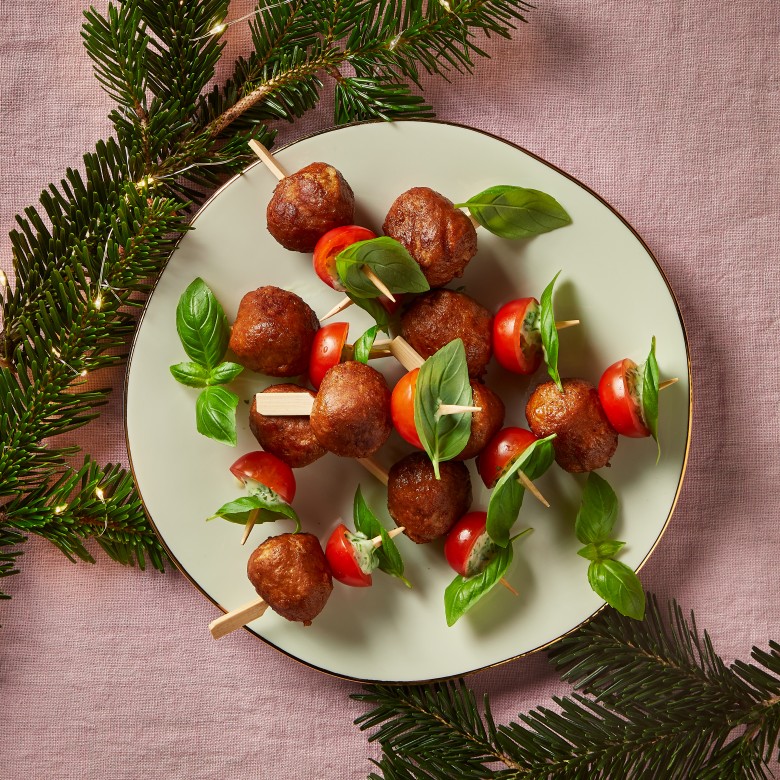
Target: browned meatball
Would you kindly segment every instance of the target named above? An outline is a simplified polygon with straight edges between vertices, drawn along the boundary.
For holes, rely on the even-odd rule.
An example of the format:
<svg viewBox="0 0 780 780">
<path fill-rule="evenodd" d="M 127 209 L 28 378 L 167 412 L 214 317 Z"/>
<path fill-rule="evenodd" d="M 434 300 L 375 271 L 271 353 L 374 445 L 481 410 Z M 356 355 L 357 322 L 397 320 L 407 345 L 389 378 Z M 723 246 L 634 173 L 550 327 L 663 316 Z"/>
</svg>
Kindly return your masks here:
<svg viewBox="0 0 780 780">
<path fill-rule="evenodd" d="M 300 375 L 308 369 L 309 357 L 314 336 L 319 328 L 319 322 L 313 310 L 297 294 L 272 286 L 265 286 L 246 294 L 241 300 L 231 334 L 229 346 L 245 368 L 272 376 L 285 377 Z"/>
<path fill-rule="evenodd" d="M 389 437 L 392 427 L 390 408 L 390 390 L 382 374 L 365 364 L 353 361 L 347 361 L 331 367 L 324 376 L 315 399 L 310 419 L 311 427 L 319 443 L 327 450 L 341 456 L 357 458 L 367 457 L 377 451 Z"/>
<path fill-rule="evenodd" d="M 418 297 L 405 312 L 401 321 L 401 334 L 419 354 L 427 358 L 456 338 L 461 338 L 464 343 L 470 377 L 479 377 L 484 374 L 492 353 L 491 343 L 492 317 L 489 311 L 465 294 L 449 290 L 434 290 Z"/>
<path fill-rule="evenodd" d="M 293 468 L 305 467 L 325 455 L 326 451 L 318 442 L 311 429 L 309 416 L 270 416 L 261 414 L 253 401 L 250 411 L 249 422 L 251 431 L 264 450 L 276 456 Z M 314 399 L 314 392 L 294 384 L 284 383 L 268 387 L 263 393 L 307 393 Z"/>
<path fill-rule="evenodd" d="M 388 488 L 388 509 L 397 525 L 405 527 L 405 534 L 416 543 L 426 543 L 445 535 L 451 528 L 469 509 L 472 499 L 472 493 L 469 472 L 464 463 L 449 461 L 439 464 L 441 480 L 436 479 L 432 464 L 425 453 L 412 453 L 393 465 L 389 473 Z"/>
<path fill-rule="evenodd" d="M 526 405 L 526 417 L 533 433 L 540 438 L 557 434 L 553 441 L 558 465 L 570 472 L 588 472 L 607 466 L 618 445 L 618 435 L 611 426 L 602 408 L 596 388 L 584 379 L 562 379 L 563 393 L 559 391 L 553 382 L 546 382 L 535 389 Z"/>
<path fill-rule="evenodd" d="M 473 393 L 473 405 L 480 407 L 482 411 L 472 413 L 471 430 L 469 439 L 465 447 L 457 457 L 456 460 L 466 460 L 477 456 L 495 434 L 501 429 L 505 416 L 505 406 L 500 397 L 484 384 L 472 380 L 471 385 Z"/>
<path fill-rule="evenodd" d="M 418 263 L 431 287 L 439 287 L 462 275 L 466 266 L 477 250 L 477 236 L 474 226 L 466 214 L 455 208 L 450 200 L 427 187 L 415 187 L 400 195 L 391 206 L 383 225 L 384 233 L 400 242 Z"/>
<path fill-rule="evenodd" d="M 307 533 L 287 533 L 266 539 L 250 556 L 247 566 L 247 575 L 258 594 L 277 613 L 288 620 L 301 622 L 307 625 L 323 610 L 333 588 L 330 569 L 317 537 Z"/>
<path fill-rule="evenodd" d="M 336 169 L 324 163 L 315 162 L 281 180 L 276 187 L 267 208 L 267 227 L 272 236 L 287 249 L 302 252 L 311 252 L 320 237 L 333 228 L 354 223 L 354 194 L 348 183 Z"/>
</svg>

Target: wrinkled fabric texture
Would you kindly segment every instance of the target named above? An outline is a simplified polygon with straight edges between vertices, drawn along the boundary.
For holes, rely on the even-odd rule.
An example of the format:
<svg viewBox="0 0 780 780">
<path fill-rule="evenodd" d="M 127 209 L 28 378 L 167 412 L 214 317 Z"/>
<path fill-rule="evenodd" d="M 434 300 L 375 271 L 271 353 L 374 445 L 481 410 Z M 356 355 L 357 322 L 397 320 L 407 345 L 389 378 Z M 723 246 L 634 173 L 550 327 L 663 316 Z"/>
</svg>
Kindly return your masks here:
<svg viewBox="0 0 780 780">
<path fill-rule="evenodd" d="M 492 39 L 484 44 L 494 59 L 476 62 L 476 76 L 425 80 L 426 94 L 440 117 L 484 129 L 525 147 L 565 170 L 603 196 L 634 226 L 655 253 L 678 297 L 690 338 L 695 399 L 693 438 L 687 477 L 673 521 L 641 575 L 646 588 L 692 609 L 726 659 L 747 658 L 752 647 L 780 637 L 778 570 L 780 358 L 780 298 L 779 229 L 780 76 L 777 61 L 780 8 L 767 1 L 655 4 L 630 0 L 541 0 L 512 40 Z M 371 770 L 367 757 L 378 754 L 351 722 L 364 708 L 348 698 L 359 686 L 327 677 L 276 653 L 243 631 L 216 644 L 204 630 L 215 610 L 181 575 L 123 569 L 98 552 L 97 565 L 73 565 L 51 546 L 33 538 L 25 547 L 20 574 L 1 583 L 14 597 L 0 606 L 0 689 L 5 727 L 0 730 L 2 777 L 111 778 L 361 778 Z M 85 0 L 0 5 L 0 130 L 4 161 L 0 189 L 0 266 L 10 273 L 12 218 L 108 132 L 109 100 L 96 84 L 78 35 Z M 505 719 L 567 691 L 540 653 L 469 678 L 474 688 L 491 692 L 496 719 Z M 117 391 L 99 419 L 68 437 L 103 462 L 126 462 L 122 422 L 121 369 L 93 380 L 100 386 L 111 380 Z M 292 126 L 279 123 L 282 143 L 332 124 L 328 99 L 321 108 Z M 248 34 L 244 25 L 229 30 L 231 57 L 247 47 Z M 245 12 L 247 3 L 233 3 L 232 16 Z"/>
</svg>

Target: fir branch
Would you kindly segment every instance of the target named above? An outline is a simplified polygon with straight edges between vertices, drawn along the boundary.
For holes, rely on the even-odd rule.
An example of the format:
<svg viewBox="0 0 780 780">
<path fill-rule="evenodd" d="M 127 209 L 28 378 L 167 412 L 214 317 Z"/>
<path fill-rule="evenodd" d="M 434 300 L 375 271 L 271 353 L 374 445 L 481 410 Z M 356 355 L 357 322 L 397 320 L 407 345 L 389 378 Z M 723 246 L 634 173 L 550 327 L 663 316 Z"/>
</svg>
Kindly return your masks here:
<svg viewBox="0 0 780 780">
<path fill-rule="evenodd" d="M 632 621 L 609 609 L 585 628 L 561 641 L 550 654 L 555 665 L 580 692 L 555 701 L 558 711 L 540 706 L 511 724 L 495 726 L 486 698 L 484 714 L 479 709 L 473 694 L 462 682 L 426 687 L 369 686 L 366 693 L 354 697 L 374 705 L 372 710 L 355 721 L 363 729 L 377 729 L 370 738 L 382 744 L 383 756 L 378 765 L 386 780 L 393 778 L 626 778 L 672 780 L 770 777 L 767 766 L 777 749 L 780 730 L 780 645 L 771 642 L 769 652 L 753 648 L 753 664 L 738 662 L 729 667 L 716 655 L 708 635 L 699 633 L 692 618 L 688 622 L 675 602 L 670 604 L 666 623 L 655 599 L 649 598 L 646 622 Z"/>
<path fill-rule="evenodd" d="M 4 515 L 0 509 L 0 579 L 17 574 L 19 571 L 16 567 L 16 558 L 22 554 L 22 550 L 16 548 L 26 541 L 25 537 L 4 525 Z M 7 599 L 11 597 L 0 590 L 0 599 Z"/>
</svg>

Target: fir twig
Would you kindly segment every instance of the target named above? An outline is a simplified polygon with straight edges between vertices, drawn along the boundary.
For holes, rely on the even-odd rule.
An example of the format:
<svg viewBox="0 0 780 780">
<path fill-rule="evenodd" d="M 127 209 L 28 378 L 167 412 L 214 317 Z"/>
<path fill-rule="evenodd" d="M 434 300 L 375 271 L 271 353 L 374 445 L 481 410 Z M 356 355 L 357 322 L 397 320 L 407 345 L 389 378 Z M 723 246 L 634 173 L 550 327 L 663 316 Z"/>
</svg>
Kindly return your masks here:
<svg viewBox="0 0 780 780">
<path fill-rule="evenodd" d="M 356 720 L 361 729 L 376 729 L 369 739 L 380 742 L 384 753 L 377 765 L 383 774 L 371 778 L 581 778 L 673 780 L 771 777 L 768 766 L 777 750 L 780 731 L 780 645 L 771 641 L 768 652 L 753 648 L 753 663 L 737 662 L 729 667 L 718 657 L 707 634 L 699 634 L 692 617 L 688 622 L 675 602 L 670 603 L 666 623 L 655 599 L 649 598 L 646 621 L 632 621 L 609 609 L 584 629 L 561 641 L 550 654 L 554 664 L 580 693 L 554 700 L 559 709 L 536 708 L 511 724 L 495 726 L 486 697 L 484 712 L 480 712 L 473 694 L 462 682 L 426 687 L 368 686 L 367 692 L 354 697 L 371 704 L 373 709 Z"/>
</svg>

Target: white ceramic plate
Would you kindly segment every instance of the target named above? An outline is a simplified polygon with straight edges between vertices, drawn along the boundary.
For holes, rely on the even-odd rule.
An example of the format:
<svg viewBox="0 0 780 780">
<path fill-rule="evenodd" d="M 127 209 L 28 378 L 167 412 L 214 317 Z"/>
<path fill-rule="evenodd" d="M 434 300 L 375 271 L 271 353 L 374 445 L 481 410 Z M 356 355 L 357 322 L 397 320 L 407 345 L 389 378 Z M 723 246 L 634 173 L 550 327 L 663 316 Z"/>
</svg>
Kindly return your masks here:
<svg viewBox="0 0 780 780">
<path fill-rule="evenodd" d="M 628 543 L 619 559 L 638 569 L 652 552 L 671 516 L 684 474 L 690 427 L 689 361 L 683 324 L 670 288 L 649 250 L 621 217 L 589 190 L 543 161 L 500 139 L 464 127 L 434 122 L 359 124 L 309 137 L 276 153 L 283 166 L 292 172 L 313 161 L 328 161 L 343 173 L 356 193 L 357 222 L 378 231 L 394 197 L 413 186 L 430 186 L 458 203 L 494 184 L 516 184 L 549 192 L 569 211 L 574 224 L 525 242 L 510 242 L 479 230 L 479 251 L 458 285 L 491 310 L 512 298 L 539 294 L 555 273 L 562 268 L 555 297 L 557 319 L 581 318 L 583 325 L 560 333 L 561 376 L 580 376 L 596 383 L 604 368 L 627 355 L 641 363 L 655 334 L 662 377 L 679 376 L 680 383 L 661 394 L 660 435 L 664 453 L 656 466 L 653 440 L 622 438 L 610 469 L 604 472 L 622 502 L 615 535 Z M 174 382 L 167 367 L 186 358 L 175 330 L 175 308 L 182 291 L 198 275 L 213 289 L 232 322 L 244 292 L 269 283 L 296 292 L 321 315 L 341 297 L 313 275 L 310 256 L 284 250 L 267 233 L 264 213 L 276 181 L 260 163 L 225 185 L 200 211 L 163 272 L 144 313 L 127 371 L 126 430 L 133 471 L 149 516 L 177 565 L 208 598 L 228 611 L 252 599 L 254 591 L 245 574 L 247 556 L 266 536 L 291 530 L 288 521 L 256 527 L 244 548 L 239 543 L 243 528 L 225 521 L 204 522 L 219 505 L 242 494 L 228 468 L 239 455 L 258 447 L 248 427 L 248 400 L 274 380 L 247 371 L 232 386 L 240 396 L 236 450 L 200 436 L 195 430 L 195 390 Z M 403 536 L 399 542 L 413 590 L 379 572 L 371 589 L 353 589 L 337 583 L 325 609 L 308 629 L 268 612 L 249 629 L 276 648 L 313 667 L 345 678 L 402 682 L 433 680 L 475 671 L 539 649 L 580 625 L 603 604 L 586 583 L 587 561 L 578 556 L 573 526 L 583 480 L 554 467 L 538 483 L 553 506 L 547 509 L 527 495 L 516 529 L 532 525 L 535 531 L 516 545 L 514 564 L 506 577 L 521 593 L 517 598 L 499 586 L 451 629 L 444 620 L 443 591 L 454 575 L 444 561 L 441 542 L 418 547 Z M 340 516 L 351 524 L 352 497 L 359 482 L 371 506 L 390 524 L 384 488 L 354 461 L 329 455 L 296 474 L 299 489 L 294 503 L 305 527 L 324 542 Z M 509 375 L 493 363 L 486 381 L 507 401 L 507 424 L 526 426 L 523 409 L 530 390 L 546 378 L 543 368 L 531 379 Z M 409 449 L 395 434 L 377 456 L 388 467 Z M 368 315 L 354 306 L 345 313 L 354 339 L 370 324 Z M 473 509 L 486 508 L 488 495 L 472 465 Z M 393 382 L 402 372 L 387 361 L 373 361 Z"/>
</svg>

